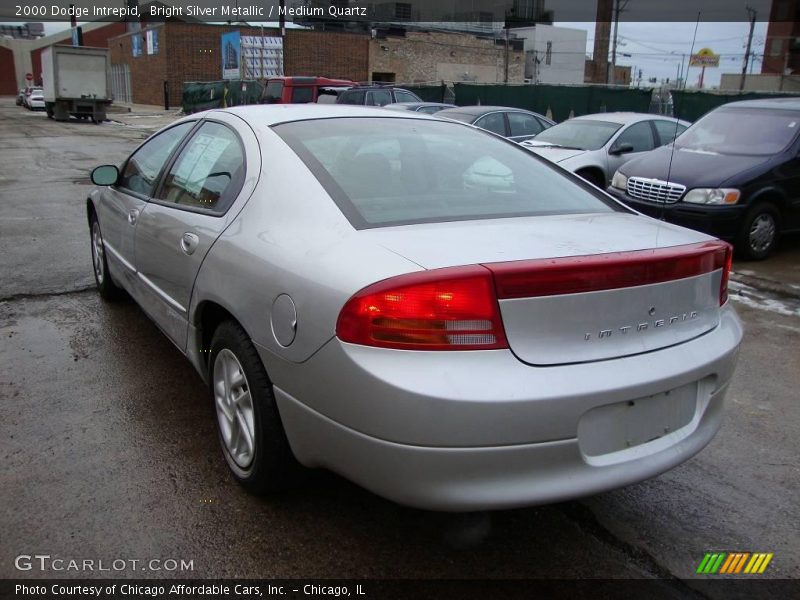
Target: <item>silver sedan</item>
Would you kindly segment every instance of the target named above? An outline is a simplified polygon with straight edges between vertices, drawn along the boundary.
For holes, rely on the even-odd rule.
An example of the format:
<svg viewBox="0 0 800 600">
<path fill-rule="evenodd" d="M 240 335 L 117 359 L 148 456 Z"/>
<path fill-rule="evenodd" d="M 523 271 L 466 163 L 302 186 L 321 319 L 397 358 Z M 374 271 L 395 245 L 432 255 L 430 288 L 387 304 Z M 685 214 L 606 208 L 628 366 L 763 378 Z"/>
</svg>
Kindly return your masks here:
<svg viewBox="0 0 800 600">
<path fill-rule="evenodd" d="M 531 140 L 521 142 L 524 147 L 570 171 L 574 172 L 601 189 L 606 189 L 612 176 L 621 165 L 634 158 L 657 147 L 670 143 L 688 127 L 691 123 L 658 115 L 635 113 L 616 112 L 586 115 L 567 120 L 546 130 Z"/>
<path fill-rule="evenodd" d="M 96 286 L 104 299 L 127 291 L 206 380 L 215 409 L 223 456 L 237 480 L 252 492 L 263 492 L 289 486 L 304 467 L 330 469 L 385 497 L 407 505 L 440 510 L 483 510 L 553 502 L 608 490 L 655 476 L 690 458 L 711 441 L 719 426 L 743 328 L 726 296 L 731 247 L 711 237 L 636 214 L 589 185 L 514 144 L 473 127 L 407 112 L 344 106 L 290 105 L 240 107 L 195 114 L 176 122 L 148 139 L 119 167 L 105 164 L 92 172 L 96 188 L 86 203 Z"/>
</svg>

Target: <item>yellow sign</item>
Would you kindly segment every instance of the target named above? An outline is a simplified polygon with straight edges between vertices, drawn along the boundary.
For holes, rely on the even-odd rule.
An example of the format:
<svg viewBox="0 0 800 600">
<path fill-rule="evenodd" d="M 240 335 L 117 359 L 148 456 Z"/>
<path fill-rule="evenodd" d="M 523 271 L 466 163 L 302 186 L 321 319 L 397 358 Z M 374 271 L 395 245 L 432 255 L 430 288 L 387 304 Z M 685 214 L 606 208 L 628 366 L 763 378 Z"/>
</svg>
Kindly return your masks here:
<svg viewBox="0 0 800 600">
<path fill-rule="evenodd" d="M 720 55 L 716 54 L 709 48 L 703 48 L 695 54 L 691 55 L 689 66 L 694 67 L 719 67 Z"/>
</svg>

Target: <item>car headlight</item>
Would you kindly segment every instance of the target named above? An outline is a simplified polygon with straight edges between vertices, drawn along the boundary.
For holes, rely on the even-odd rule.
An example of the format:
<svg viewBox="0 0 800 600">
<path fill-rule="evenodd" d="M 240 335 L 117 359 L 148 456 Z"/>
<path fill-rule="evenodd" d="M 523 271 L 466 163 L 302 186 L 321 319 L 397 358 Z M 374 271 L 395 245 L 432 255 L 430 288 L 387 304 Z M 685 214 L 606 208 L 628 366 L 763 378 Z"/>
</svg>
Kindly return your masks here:
<svg viewBox="0 0 800 600">
<path fill-rule="evenodd" d="M 740 197 L 740 192 L 738 189 L 722 188 L 718 189 L 714 188 L 697 188 L 689 191 L 682 200 L 685 202 L 697 204 L 716 205 L 728 205 L 737 203 Z"/>
<path fill-rule="evenodd" d="M 626 190 L 627 188 L 628 177 L 623 174 L 618 170 L 614 174 L 611 182 L 611 186 L 618 189 Z"/>
</svg>

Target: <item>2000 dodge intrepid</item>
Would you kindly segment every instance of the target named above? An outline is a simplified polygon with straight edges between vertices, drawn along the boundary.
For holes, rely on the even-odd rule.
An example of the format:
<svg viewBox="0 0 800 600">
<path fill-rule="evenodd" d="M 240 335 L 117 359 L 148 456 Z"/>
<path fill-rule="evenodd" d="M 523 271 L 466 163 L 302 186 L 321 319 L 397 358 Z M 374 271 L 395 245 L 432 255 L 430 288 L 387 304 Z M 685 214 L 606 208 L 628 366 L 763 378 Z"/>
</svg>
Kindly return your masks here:
<svg viewBox="0 0 800 600">
<path fill-rule="evenodd" d="M 191 115 L 156 133 L 120 166 L 97 167 L 87 207 L 96 284 L 104 299 L 126 290 L 184 354 L 208 383 L 216 408 L 222 450 L 233 475 L 251 491 L 261 492 L 286 485 L 300 465 L 328 468 L 387 498 L 409 505 L 440 510 L 479 510 L 552 502 L 611 489 L 663 473 L 699 452 L 717 432 L 743 331 L 727 298 L 730 246 L 708 236 L 637 214 L 587 183 L 510 142 L 471 126 L 412 113 L 344 106 L 289 105 L 243 107 Z"/>
</svg>

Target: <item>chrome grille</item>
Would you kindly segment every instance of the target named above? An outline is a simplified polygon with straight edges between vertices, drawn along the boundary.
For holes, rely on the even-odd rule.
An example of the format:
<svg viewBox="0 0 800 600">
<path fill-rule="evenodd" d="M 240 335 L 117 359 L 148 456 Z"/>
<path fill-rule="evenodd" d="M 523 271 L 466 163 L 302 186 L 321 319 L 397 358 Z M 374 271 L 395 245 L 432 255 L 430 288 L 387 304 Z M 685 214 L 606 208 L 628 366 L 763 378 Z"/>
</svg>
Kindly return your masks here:
<svg viewBox="0 0 800 600">
<path fill-rule="evenodd" d="M 628 195 L 634 198 L 655 202 L 664 203 L 673 203 L 678 201 L 686 191 L 686 186 L 680 184 L 670 183 L 661 180 L 638 177 L 630 177 L 627 182 L 627 191 Z"/>
</svg>

